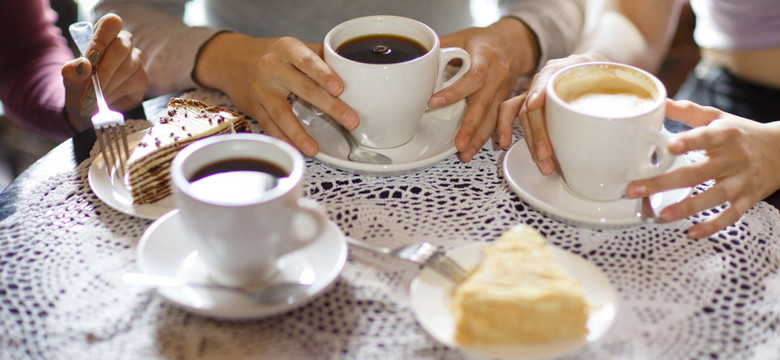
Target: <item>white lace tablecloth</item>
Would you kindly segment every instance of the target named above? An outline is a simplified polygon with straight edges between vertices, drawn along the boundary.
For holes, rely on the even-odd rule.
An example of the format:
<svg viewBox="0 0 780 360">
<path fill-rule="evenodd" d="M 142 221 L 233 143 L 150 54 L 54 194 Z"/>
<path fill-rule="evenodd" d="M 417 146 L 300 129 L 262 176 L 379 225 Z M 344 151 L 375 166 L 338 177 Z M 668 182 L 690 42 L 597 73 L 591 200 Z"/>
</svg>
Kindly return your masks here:
<svg viewBox="0 0 780 360">
<path fill-rule="evenodd" d="M 222 321 L 190 314 L 162 300 L 154 291 L 121 285 L 119 275 L 134 267 L 136 241 L 151 221 L 127 216 L 108 207 L 91 192 L 86 177 L 91 158 L 74 170 L 55 175 L 17 201 L 17 211 L 0 223 L 0 359 L 14 359 L 458 359 L 466 356 L 433 340 L 418 325 L 408 304 L 408 286 L 418 268 L 361 252 L 351 252 L 341 276 L 328 292 L 290 313 L 262 320 Z M 423 240 L 449 248 L 467 243 L 491 241 L 514 224 L 525 223 L 537 228 L 554 244 L 591 262 L 603 270 L 617 290 L 619 313 L 612 328 L 601 340 L 565 357 L 573 359 L 780 359 L 780 235 L 776 231 L 780 216 L 775 208 L 763 202 L 753 207 L 737 224 L 707 239 L 692 241 L 685 237 L 686 228 L 711 216 L 714 211 L 671 224 L 642 226 L 617 230 L 595 230 L 572 227 L 544 217 L 510 191 L 500 169 L 506 150 L 483 148 L 470 163 L 461 163 L 455 155 L 421 172 L 397 177 L 358 176 L 331 168 L 314 159 L 308 159 L 304 193 L 319 202 L 347 235 L 381 245 L 392 246 Z M 189 95 L 214 104 L 227 105 L 228 100 L 219 93 L 198 92 Z"/>
</svg>

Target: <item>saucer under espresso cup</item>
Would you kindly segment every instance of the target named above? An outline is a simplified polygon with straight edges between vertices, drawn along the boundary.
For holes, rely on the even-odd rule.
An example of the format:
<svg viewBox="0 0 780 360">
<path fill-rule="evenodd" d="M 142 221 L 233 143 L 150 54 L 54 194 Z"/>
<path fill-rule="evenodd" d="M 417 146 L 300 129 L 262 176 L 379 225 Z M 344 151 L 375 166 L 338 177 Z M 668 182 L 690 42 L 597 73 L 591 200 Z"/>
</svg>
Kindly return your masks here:
<svg viewBox="0 0 780 360">
<path fill-rule="evenodd" d="M 588 200 L 609 202 L 619 200 L 624 196 L 627 185 L 632 181 L 657 176 L 668 170 L 675 161 L 675 156 L 668 152 L 666 137 L 661 133 L 665 113 L 666 90 L 661 81 L 646 71 L 627 65 L 603 62 L 578 64 L 564 68 L 555 73 L 547 84 L 545 109 L 548 134 L 567 189 L 574 194 Z"/>
<path fill-rule="evenodd" d="M 204 316 L 228 320 L 238 320 L 262 318 L 284 313 L 305 305 L 330 288 L 338 278 L 346 262 L 348 250 L 344 234 L 335 223 L 328 221 L 325 231 L 308 245 L 300 250 L 284 255 L 277 260 L 275 274 L 267 283 L 293 282 L 310 283 L 304 295 L 295 299 L 292 303 L 260 304 L 239 293 L 208 288 L 194 287 L 163 287 L 155 289 L 158 294 L 170 303 L 187 311 Z M 208 283 L 213 282 L 200 254 L 188 237 L 179 210 L 172 210 L 155 221 L 144 231 L 136 248 L 136 262 L 141 273 L 150 275 L 177 279 L 185 283 Z"/>
<path fill-rule="evenodd" d="M 214 281 L 231 286 L 247 286 L 263 283 L 274 275 L 278 258 L 305 247 L 327 229 L 326 217 L 320 208 L 303 197 L 302 184 L 305 168 L 303 156 L 292 146 L 280 140 L 261 134 L 237 133 L 209 137 L 195 142 L 182 149 L 173 160 L 170 169 L 174 197 L 185 229 Z"/>
<path fill-rule="evenodd" d="M 438 35 L 428 26 L 414 19 L 396 16 L 377 15 L 351 19 L 336 26 L 327 33 L 324 40 L 324 60 L 339 76 L 344 84 L 344 92 L 338 97 L 356 112 L 360 120 L 359 126 L 350 132 L 357 143 L 365 147 L 377 149 L 393 148 L 406 144 L 414 137 L 432 94 L 453 84 L 470 69 L 470 55 L 462 48 L 441 48 Z M 445 81 L 445 73 L 448 63 L 458 58 L 462 64 L 457 73 Z M 399 53 L 406 56 L 396 57 Z"/>
</svg>

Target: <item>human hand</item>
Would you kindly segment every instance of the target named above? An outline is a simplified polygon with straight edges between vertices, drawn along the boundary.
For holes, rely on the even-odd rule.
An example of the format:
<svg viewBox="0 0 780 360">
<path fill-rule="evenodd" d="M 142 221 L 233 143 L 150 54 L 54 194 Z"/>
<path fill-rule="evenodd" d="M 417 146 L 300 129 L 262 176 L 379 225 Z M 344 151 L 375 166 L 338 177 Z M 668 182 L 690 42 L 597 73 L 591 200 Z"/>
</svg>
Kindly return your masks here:
<svg viewBox="0 0 780 360">
<path fill-rule="evenodd" d="M 512 95 L 519 76 L 528 74 L 534 70 L 538 53 L 535 35 L 520 21 L 512 18 L 505 18 L 485 28 L 471 28 L 441 37 L 441 47 L 461 47 L 471 55 L 471 68 L 461 79 L 451 86 L 433 95 L 428 103 L 432 109 L 454 103 L 468 96 L 468 109 L 463 119 L 461 127 L 454 140 L 455 145 L 459 152 L 459 156 L 462 161 L 469 161 L 491 136 L 496 129 L 500 103 Z M 498 129 L 499 146 L 507 148 L 512 141 L 511 122 L 508 127 L 504 126 Z"/>
<path fill-rule="evenodd" d="M 80 57 L 64 64 L 62 70 L 63 81 L 66 91 L 66 110 L 70 122 L 74 129 L 81 131 L 91 126 L 91 117 L 96 111 L 95 96 L 90 76 L 96 68 L 106 101 L 113 110 L 121 111 L 133 109 L 141 104 L 148 82 L 148 77 L 143 65 L 141 51 L 133 46 L 132 34 L 122 29 L 123 25 L 121 18 L 114 14 L 105 14 L 95 25 L 95 32 L 87 50 L 87 57 Z"/>
<path fill-rule="evenodd" d="M 287 98 L 289 93 L 293 93 L 330 115 L 349 130 L 358 127 L 358 115 L 338 98 L 344 87 L 343 83 L 334 71 L 328 67 L 322 58 L 322 44 L 306 44 L 292 37 L 270 38 L 256 38 L 234 33 L 224 33 L 216 36 L 204 46 L 196 62 L 195 79 L 202 85 L 224 91 L 236 106 L 261 124 L 266 134 L 291 143 L 308 156 L 315 156 L 319 150 L 317 143 L 304 129 L 292 111 Z"/>
<path fill-rule="evenodd" d="M 680 155 L 693 150 L 705 150 L 707 158 L 690 166 L 684 167 L 650 179 L 632 182 L 627 189 L 627 197 L 637 198 L 672 189 L 696 186 L 703 182 L 714 179 L 715 183 L 711 188 L 698 195 L 669 206 L 660 212 L 660 218 L 666 222 L 682 219 L 704 210 L 726 203 L 727 208 L 708 221 L 694 225 L 688 231 L 688 236 L 695 239 L 708 236 L 737 221 L 748 209 L 780 188 L 780 123 L 764 124 L 736 116 L 711 107 L 704 107 L 688 101 L 677 101 L 667 100 L 666 116 L 670 119 L 682 122 L 694 128 L 678 134 L 668 143 L 671 154 Z"/>
<path fill-rule="evenodd" d="M 547 175 L 552 174 L 555 170 L 555 164 L 553 160 L 553 151 L 546 128 L 544 109 L 547 84 L 554 73 L 563 68 L 571 65 L 593 61 L 603 61 L 603 57 L 596 54 L 576 54 L 565 58 L 549 60 L 535 76 L 529 88 L 526 92 L 506 101 L 502 104 L 498 122 L 499 126 L 499 133 L 510 131 L 515 118 L 517 117 L 523 130 L 525 140 L 534 161 L 542 174 Z"/>
</svg>

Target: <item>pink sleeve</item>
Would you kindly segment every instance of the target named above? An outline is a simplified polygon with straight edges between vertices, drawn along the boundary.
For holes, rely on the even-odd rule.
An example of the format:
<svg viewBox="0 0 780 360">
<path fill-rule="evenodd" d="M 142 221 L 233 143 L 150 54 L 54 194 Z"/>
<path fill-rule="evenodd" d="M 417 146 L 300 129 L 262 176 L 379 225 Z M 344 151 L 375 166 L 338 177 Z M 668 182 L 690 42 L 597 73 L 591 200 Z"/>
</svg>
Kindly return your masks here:
<svg viewBox="0 0 780 360">
<path fill-rule="evenodd" d="M 74 57 L 60 31 L 54 24 L 57 16 L 46 0 L 25 0 L 23 1 L 3 1 L 0 7 L 0 62 L 0 97 L 8 117 L 25 127 L 51 139 L 62 140 L 75 135 L 67 120 L 64 109 L 65 105 L 65 92 L 61 71 L 63 64 Z"/>
</svg>

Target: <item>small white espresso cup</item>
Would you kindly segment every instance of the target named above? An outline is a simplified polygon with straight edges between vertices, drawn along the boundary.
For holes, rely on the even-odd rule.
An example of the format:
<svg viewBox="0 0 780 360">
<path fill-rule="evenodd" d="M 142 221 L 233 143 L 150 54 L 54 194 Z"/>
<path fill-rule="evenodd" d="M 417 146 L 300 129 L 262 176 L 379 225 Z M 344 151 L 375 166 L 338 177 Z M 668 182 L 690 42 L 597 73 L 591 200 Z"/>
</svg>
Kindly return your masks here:
<svg viewBox="0 0 780 360">
<path fill-rule="evenodd" d="M 344 83 L 344 91 L 339 97 L 356 112 L 360 120 L 359 126 L 350 133 L 361 146 L 375 148 L 392 148 L 405 144 L 413 138 L 432 94 L 451 85 L 467 72 L 471 63 L 469 54 L 461 48 L 440 48 L 439 36 L 428 26 L 416 20 L 404 17 L 380 15 L 356 18 L 340 24 L 328 32 L 324 40 L 324 60 L 339 76 Z M 348 59 L 337 52 L 344 43 L 357 38 L 388 35 L 411 39 L 424 47 L 427 51 L 423 55 L 408 61 L 384 64 L 364 62 Z M 445 81 L 445 71 L 447 63 L 459 58 L 462 65 L 456 74 Z"/>
<path fill-rule="evenodd" d="M 183 148 L 173 160 L 170 170 L 175 199 L 186 232 L 203 261 L 212 280 L 226 285 L 243 286 L 262 283 L 274 275 L 279 257 L 305 246 L 326 230 L 326 217 L 316 205 L 302 197 L 302 180 L 305 168 L 303 156 L 289 144 L 266 135 L 241 133 L 214 136 L 197 141 Z"/>
<path fill-rule="evenodd" d="M 626 188 L 629 182 L 662 174 L 673 164 L 675 157 L 667 151 L 667 138 L 661 133 L 665 112 L 666 90 L 662 82 L 646 71 L 630 66 L 614 63 L 586 63 L 569 66 L 556 72 L 547 85 L 545 112 L 548 133 L 566 188 L 575 195 L 592 201 L 613 201 L 624 197 Z"/>
</svg>

